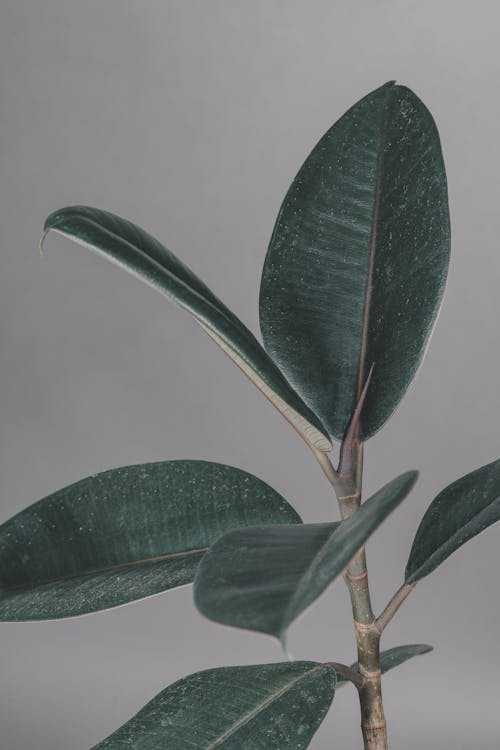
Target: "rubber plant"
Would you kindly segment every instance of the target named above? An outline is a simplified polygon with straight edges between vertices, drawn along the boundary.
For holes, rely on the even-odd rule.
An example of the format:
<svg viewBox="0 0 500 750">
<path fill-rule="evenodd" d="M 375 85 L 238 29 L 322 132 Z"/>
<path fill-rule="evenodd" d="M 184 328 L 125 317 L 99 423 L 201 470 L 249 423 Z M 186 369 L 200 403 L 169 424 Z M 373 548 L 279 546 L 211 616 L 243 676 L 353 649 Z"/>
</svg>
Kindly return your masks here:
<svg viewBox="0 0 500 750">
<path fill-rule="evenodd" d="M 44 237 L 51 231 L 98 252 L 149 284 L 190 314 L 294 428 L 314 455 L 338 498 L 341 520 L 305 524 L 284 498 L 260 479 L 236 468 L 203 461 L 168 461 L 115 469 L 84 479 L 30 506 L 0 527 L 0 618 L 5 621 L 41 620 L 79 615 L 112 607 L 192 582 L 196 606 L 205 616 L 224 624 L 268 634 L 284 643 L 289 626 L 336 580 L 343 577 L 351 598 L 357 657 L 351 666 L 329 660 L 322 663 L 281 659 L 278 663 L 212 669 L 192 674 L 167 688 L 94 750 L 259 750 L 301 750 L 308 746 L 333 701 L 335 689 L 350 681 L 359 693 L 364 748 L 382 750 L 388 746 L 381 687 L 381 674 L 431 647 L 407 644 L 380 651 L 381 635 L 412 589 L 462 544 L 500 518 L 500 460 L 478 469 L 445 488 L 430 504 L 418 528 L 399 590 L 377 617 L 372 609 L 364 544 L 368 538 L 410 492 L 418 474 L 413 470 L 400 475 L 362 502 L 363 445 L 388 421 L 413 379 L 424 354 L 442 299 L 449 261 L 450 235 L 446 178 L 438 133 L 430 112 L 409 88 L 389 82 L 361 99 L 328 130 L 302 165 L 281 206 L 263 268 L 260 295 L 260 322 L 264 346 L 197 276 L 154 238 L 130 222 L 100 209 L 73 205 L 56 211 L 46 219 Z M 337 461 L 329 460 L 333 440 L 340 441 Z"/>
</svg>

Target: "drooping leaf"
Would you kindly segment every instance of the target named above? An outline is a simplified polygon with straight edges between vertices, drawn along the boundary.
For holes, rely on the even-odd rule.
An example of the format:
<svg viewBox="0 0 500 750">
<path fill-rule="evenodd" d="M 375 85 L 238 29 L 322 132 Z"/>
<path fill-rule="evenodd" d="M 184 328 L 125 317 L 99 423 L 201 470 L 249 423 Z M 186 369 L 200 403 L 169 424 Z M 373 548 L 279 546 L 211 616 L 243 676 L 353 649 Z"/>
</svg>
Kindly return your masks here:
<svg viewBox="0 0 500 750">
<path fill-rule="evenodd" d="M 201 461 L 169 461 L 119 468 L 84 479 L 41 500 L 4 523 L 0 528 L 0 620 L 7 621 L 50 619 L 79 615 L 116 606 L 192 582 L 198 565 L 208 547 L 229 530 L 261 523 L 300 523 L 300 518 L 279 494 L 259 479 L 243 471 L 220 464 Z"/>
<path fill-rule="evenodd" d="M 413 584 L 429 574 L 460 546 L 500 519 L 500 459 L 466 475 L 442 490 L 432 502 L 424 515 L 416 534 L 406 568 L 405 577 L 406 583 Z"/>
<path fill-rule="evenodd" d="M 308 443 L 323 451 L 332 449 L 328 434 L 319 420 L 290 386 L 281 372 L 254 336 L 243 324 L 208 288 L 196 275 L 153 237 L 135 225 L 111 213 L 87 206 L 70 206 L 54 212 L 47 218 L 44 226 L 45 234 L 54 231 L 102 255 L 157 290 L 191 315 L 195 320 L 262 392 Z"/>
<path fill-rule="evenodd" d="M 381 652 L 380 659 L 381 672 L 383 674 L 400 665 L 412 658 L 418 655 L 422 655 L 433 650 L 432 646 L 425 644 L 416 644 L 414 645 L 407 645 L 395 647 L 389 649 Z M 348 682 L 348 679 L 339 673 L 337 673 L 337 688 Z M 358 663 L 354 662 L 350 668 L 355 671 L 358 671 Z"/>
<path fill-rule="evenodd" d="M 407 472 L 386 485 L 362 505 L 351 518 L 341 523 L 319 524 L 306 524 L 295 527 L 286 524 L 279 527 L 257 527 L 230 532 L 213 545 L 203 560 L 196 575 L 194 588 L 195 602 L 199 610 L 210 619 L 236 627 L 263 632 L 283 640 L 288 627 L 345 569 L 356 553 L 385 518 L 400 504 L 412 487 L 418 472 Z"/>
<path fill-rule="evenodd" d="M 231 626 L 263 632 L 281 638 L 284 627 L 285 613 L 302 576 L 339 524 L 334 522 L 325 524 L 281 525 L 279 529 L 268 526 L 253 527 L 250 533 L 229 533 L 213 546 L 207 556 L 206 562 L 195 579 L 195 601 L 199 610 L 209 618 Z"/>
<path fill-rule="evenodd" d="M 134 717 L 108 738 L 93 748 L 93 750 L 212 750 L 301 750 L 307 747 L 327 712 L 335 693 L 335 671 L 329 666 L 311 662 L 290 662 L 285 663 L 213 669 L 196 673 L 173 684 L 157 696 Z"/>
<path fill-rule="evenodd" d="M 390 82 L 369 94 L 356 104 L 324 135 L 303 165 L 286 196 L 275 225 L 263 271 L 260 296 L 261 328 L 266 348 L 290 382 L 335 438 L 342 438 L 372 363 L 375 367 L 362 416 L 362 433 L 365 439 L 373 435 L 393 413 L 417 371 L 438 312 L 447 273 L 450 237 L 446 179 L 438 133 L 429 111 L 410 89 Z"/>
</svg>

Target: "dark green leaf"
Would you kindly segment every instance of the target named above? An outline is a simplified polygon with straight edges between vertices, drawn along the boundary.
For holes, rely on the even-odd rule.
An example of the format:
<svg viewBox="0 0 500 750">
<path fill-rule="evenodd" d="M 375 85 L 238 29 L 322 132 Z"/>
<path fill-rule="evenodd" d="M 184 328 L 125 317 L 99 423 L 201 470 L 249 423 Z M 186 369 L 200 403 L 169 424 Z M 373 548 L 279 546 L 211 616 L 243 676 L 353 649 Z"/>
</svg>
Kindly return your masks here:
<svg viewBox="0 0 500 750">
<path fill-rule="evenodd" d="M 282 525 L 278 528 L 262 526 L 227 534 L 212 547 L 205 560 L 205 565 L 199 569 L 194 588 L 196 605 L 203 614 L 216 621 L 236 627 L 253 630 L 273 635 L 279 638 L 283 636 L 285 612 L 301 579 L 338 524 L 333 522 L 324 524 Z"/>
<path fill-rule="evenodd" d="M 433 650 L 432 646 L 425 644 L 418 644 L 414 645 L 407 645 L 395 647 L 389 649 L 381 652 L 380 657 L 381 672 L 385 673 L 407 661 L 415 656 L 424 654 Z M 337 688 L 348 682 L 347 678 L 337 672 Z M 349 667 L 356 672 L 358 669 L 358 663 L 356 662 Z"/>
<path fill-rule="evenodd" d="M 108 738 L 96 746 L 94 750 L 203 750 L 299 750 L 307 747 L 326 714 L 334 696 L 335 688 L 335 671 L 326 665 L 309 662 L 292 662 L 288 663 L 214 669 L 196 673 L 173 684 L 148 703 L 137 715 Z"/>
<path fill-rule="evenodd" d="M 49 619 L 79 615 L 112 607 L 192 582 L 199 562 L 209 546 L 229 530 L 262 523 L 300 523 L 300 518 L 279 494 L 260 480 L 245 472 L 225 465 L 200 461 L 172 461 L 125 467 L 105 472 L 75 483 L 37 502 L 0 526 L 0 620 L 9 621 Z"/>
<path fill-rule="evenodd" d="M 319 417 L 332 436 L 342 438 L 371 366 L 375 365 L 362 419 L 362 432 L 365 439 L 373 435 L 392 414 L 414 376 L 423 355 L 442 297 L 448 265 L 450 236 L 446 179 L 438 134 L 431 114 L 411 90 L 391 82 L 377 89 L 353 106 L 322 138 L 299 171 L 281 207 L 264 266 L 260 298 L 261 328 L 266 348 L 290 382 Z"/>
<path fill-rule="evenodd" d="M 500 459 L 472 472 L 453 483 L 440 492 L 432 502 L 424 515 L 416 534 L 410 554 L 405 573 L 405 581 L 409 584 L 415 583 L 430 573 L 460 546 L 492 524 L 500 520 Z"/>
<path fill-rule="evenodd" d="M 298 526 L 258 527 L 231 532 L 215 543 L 204 558 L 197 572 L 194 589 L 196 605 L 202 613 L 213 620 L 237 627 L 267 633 L 283 640 L 288 627 L 345 569 L 356 553 L 380 524 L 402 501 L 411 489 L 417 477 L 417 472 L 407 472 L 389 483 L 363 504 L 351 518 L 341 523 L 311 524 Z"/>
<path fill-rule="evenodd" d="M 50 215 L 45 222 L 45 236 L 49 231 L 53 231 L 97 252 L 154 288 L 190 314 L 193 318 L 253 382 L 292 425 L 307 442 L 321 450 L 328 451 L 331 447 L 327 432 L 318 419 L 289 385 L 277 367 L 254 336 L 242 323 L 206 286 L 197 276 L 154 238 L 135 225 L 108 212 L 85 206 L 71 206 L 59 210 Z"/>
</svg>

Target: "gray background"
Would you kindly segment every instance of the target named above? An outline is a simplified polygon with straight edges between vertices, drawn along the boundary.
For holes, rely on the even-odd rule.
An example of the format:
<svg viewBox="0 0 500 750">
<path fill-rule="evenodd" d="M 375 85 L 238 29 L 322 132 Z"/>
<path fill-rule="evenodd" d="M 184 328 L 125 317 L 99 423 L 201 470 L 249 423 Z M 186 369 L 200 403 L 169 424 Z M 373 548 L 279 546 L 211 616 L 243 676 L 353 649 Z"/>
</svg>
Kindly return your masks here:
<svg viewBox="0 0 500 750">
<path fill-rule="evenodd" d="M 392 77 L 412 87 L 428 104 L 440 128 L 449 180 L 453 230 L 453 256 L 445 304 L 422 371 L 394 418 L 367 446 L 366 489 L 370 492 L 403 470 L 417 467 L 422 473 L 417 489 L 368 546 L 372 588 L 378 611 L 399 584 L 415 528 L 432 495 L 455 478 L 498 457 L 498 300 L 499 107 L 498 2 L 380 0 L 365 2 L 242 0 L 99 0 L 3 0 L 0 19 L 1 269 L 0 281 L 1 373 L 1 521 L 43 496 L 90 473 L 125 464 L 169 458 L 205 458 L 251 470 L 283 493 L 309 522 L 337 517 L 328 486 L 302 441 L 192 322 L 145 286 L 67 241 L 52 237 L 41 259 L 36 246 L 44 217 L 59 206 L 82 202 L 115 211 L 151 231 L 177 253 L 256 331 L 260 272 L 274 219 L 290 179 L 319 136 L 358 98 Z M 0 745 L 7 750 L 86 750 L 121 724 L 160 689 L 185 674 L 213 666 L 281 660 L 280 650 L 270 639 L 206 623 L 193 608 L 190 587 L 77 621 L 0 625 Z M 385 647 L 406 642 L 432 642 L 437 650 L 402 667 L 385 680 L 385 700 L 393 748 L 489 748 L 497 745 L 500 732 L 497 635 L 499 614 L 497 577 L 499 528 L 470 543 L 416 589 L 384 636 Z M 346 591 L 340 583 L 290 633 L 290 650 L 299 658 L 351 660 L 353 645 Z M 312 744 L 316 749 L 361 747 L 356 693 L 344 690 Z"/>
</svg>

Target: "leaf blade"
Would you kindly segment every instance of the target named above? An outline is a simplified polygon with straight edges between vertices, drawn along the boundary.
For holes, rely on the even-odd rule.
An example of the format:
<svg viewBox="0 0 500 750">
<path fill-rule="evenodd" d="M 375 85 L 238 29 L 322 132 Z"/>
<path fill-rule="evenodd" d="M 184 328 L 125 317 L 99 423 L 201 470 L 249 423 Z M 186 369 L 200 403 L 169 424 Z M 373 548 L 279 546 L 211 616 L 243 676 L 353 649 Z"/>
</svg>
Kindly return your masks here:
<svg viewBox="0 0 500 750">
<path fill-rule="evenodd" d="M 294 526 L 283 525 L 280 530 L 265 526 L 254 527 L 250 533 L 238 532 L 227 534 L 213 546 L 207 563 L 195 579 L 194 592 L 196 607 L 206 616 L 220 623 L 271 635 L 279 639 L 282 637 L 283 617 L 297 583 L 338 523 L 301 524 L 299 534 Z"/>
<path fill-rule="evenodd" d="M 15 621 L 70 617 L 110 608 L 192 582 L 199 562 L 210 545 L 228 530 L 257 523 L 268 522 L 298 523 L 301 519 L 282 497 L 262 481 L 243 471 L 219 464 L 202 461 L 170 461 L 114 469 L 77 482 L 39 501 L 4 523 L 0 528 L 0 620 Z"/>
<path fill-rule="evenodd" d="M 463 544 L 500 519 L 500 459 L 463 476 L 443 489 L 430 504 L 417 530 L 405 571 L 405 583 L 414 584 L 433 571 Z"/>
<path fill-rule="evenodd" d="M 196 673 L 173 684 L 151 701 L 133 718 L 108 738 L 93 748 L 93 750 L 124 750 L 132 746 L 138 750 L 206 750 L 236 750 L 243 747 L 247 750 L 258 750 L 263 747 L 276 750 L 285 747 L 295 750 L 307 747 L 329 708 L 335 692 L 335 671 L 326 665 L 309 662 L 288 663 L 214 669 Z"/>
<path fill-rule="evenodd" d="M 285 198 L 274 229 L 263 270 L 260 297 L 261 328 L 266 348 L 292 385 L 323 421 L 331 435 L 341 440 L 371 366 L 376 364 L 363 413 L 362 432 L 364 439 L 371 437 L 393 413 L 413 378 L 423 356 L 442 300 L 448 264 L 450 238 L 446 180 L 438 133 L 429 111 L 409 89 L 389 83 L 360 100 L 324 135 L 304 163 Z"/>
<path fill-rule="evenodd" d="M 296 528 L 285 525 L 278 527 L 259 527 L 230 532 L 213 545 L 200 565 L 196 575 L 194 589 L 195 603 L 201 613 L 213 620 L 236 627 L 258 631 L 284 640 L 286 631 L 293 621 L 322 594 L 329 585 L 342 573 L 356 553 L 380 524 L 408 494 L 417 477 L 417 472 L 407 472 L 386 485 L 362 505 L 350 519 L 341 523 L 319 524 L 304 524 Z"/>
<path fill-rule="evenodd" d="M 308 443 L 324 451 L 331 450 L 331 443 L 325 428 L 294 390 L 254 336 L 194 273 L 153 237 L 132 223 L 109 212 L 86 206 L 68 206 L 53 213 L 45 220 L 44 237 L 52 231 L 96 252 L 154 288 L 187 312 L 204 331 L 214 340 Z"/>
</svg>

